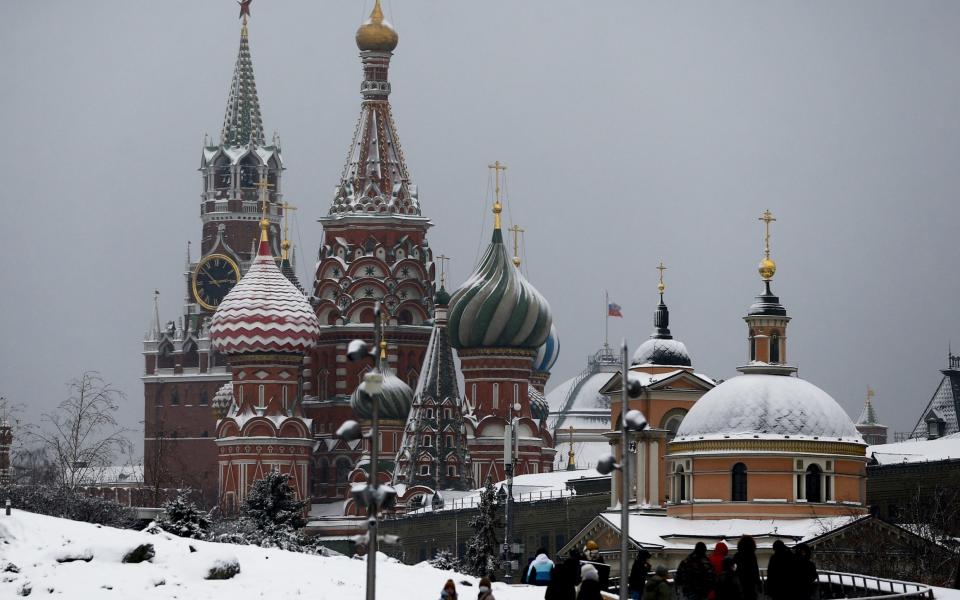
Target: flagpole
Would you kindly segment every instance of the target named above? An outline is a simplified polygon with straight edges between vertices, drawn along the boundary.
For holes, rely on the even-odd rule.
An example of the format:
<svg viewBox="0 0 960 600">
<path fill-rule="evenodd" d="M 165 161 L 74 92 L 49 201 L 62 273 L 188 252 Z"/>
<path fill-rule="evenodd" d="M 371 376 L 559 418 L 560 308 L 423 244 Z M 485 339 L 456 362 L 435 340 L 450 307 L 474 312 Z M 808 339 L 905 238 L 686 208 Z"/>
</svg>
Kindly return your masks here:
<svg viewBox="0 0 960 600">
<path fill-rule="evenodd" d="M 606 348 L 608 345 L 608 336 L 609 314 L 609 295 L 607 290 L 605 290 L 605 304 L 604 308 L 605 320 L 605 342 L 604 347 Z"/>
</svg>

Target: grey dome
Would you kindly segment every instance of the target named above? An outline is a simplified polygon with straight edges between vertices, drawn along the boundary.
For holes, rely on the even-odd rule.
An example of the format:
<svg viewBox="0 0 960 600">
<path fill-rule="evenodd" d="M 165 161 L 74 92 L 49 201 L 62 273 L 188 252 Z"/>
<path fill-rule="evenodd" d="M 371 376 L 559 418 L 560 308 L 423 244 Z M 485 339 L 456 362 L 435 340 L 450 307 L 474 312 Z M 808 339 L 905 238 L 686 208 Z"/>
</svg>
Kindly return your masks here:
<svg viewBox="0 0 960 600">
<path fill-rule="evenodd" d="M 695 403 L 680 425 L 674 442 L 707 439 L 742 438 L 782 439 L 787 436 L 793 438 L 864 443 L 849 416 L 829 394 L 811 383 L 797 377 L 762 374 L 746 374 L 729 379 L 705 394 Z"/>
<path fill-rule="evenodd" d="M 392 370 L 385 369 L 383 375 L 383 387 L 378 397 L 379 405 L 378 415 L 380 419 L 406 420 L 409 414 L 413 397 L 413 391 L 408 385 L 394 374 Z M 371 419 L 373 407 L 372 398 L 358 386 L 351 395 L 350 400 L 351 407 L 358 418 L 365 420 Z"/>
<path fill-rule="evenodd" d="M 692 366 L 692 361 L 685 345 L 677 339 L 650 338 L 640 345 L 633 355 L 632 365 L 688 366 Z"/>
</svg>

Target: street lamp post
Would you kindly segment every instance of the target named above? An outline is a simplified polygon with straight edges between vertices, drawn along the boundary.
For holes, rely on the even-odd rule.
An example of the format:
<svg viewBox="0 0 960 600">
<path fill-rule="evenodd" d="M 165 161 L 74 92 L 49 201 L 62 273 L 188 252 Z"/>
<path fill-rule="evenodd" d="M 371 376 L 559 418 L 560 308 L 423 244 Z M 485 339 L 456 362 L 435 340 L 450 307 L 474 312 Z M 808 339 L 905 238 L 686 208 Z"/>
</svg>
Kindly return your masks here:
<svg viewBox="0 0 960 600">
<path fill-rule="evenodd" d="M 649 425 L 640 410 L 629 410 L 629 398 L 639 397 L 643 388 L 639 381 L 630 375 L 629 370 L 627 341 L 623 340 L 621 350 L 621 416 L 619 425 L 621 441 L 621 462 L 617 464 L 614 457 L 609 454 L 598 460 L 597 469 L 601 474 L 609 474 L 616 470 L 621 470 L 621 484 L 620 505 L 621 519 L 620 532 L 621 538 L 620 557 L 619 594 L 620 600 L 627 600 L 628 596 L 627 578 L 629 571 L 629 518 L 630 482 L 629 431 L 642 431 Z"/>
<path fill-rule="evenodd" d="M 374 332 L 374 342 L 372 346 L 362 340 L 352 340 L 348 347 L 347 357 L 353 362 L 373 357 L 374 369 L 370 372 L 366 373 L 360 388 L 370 399 L 371 405 L 370 450 L 370 471 L 366 484 L 354 484 L 351 488 L 351 493 L 358 505 L 367 507 L 368 513 L 366 591 L 366 600 L 375 600 L 376 572 L 376 557 L 379 539 L 378 532 L 378 516 L 381 509 L 393 506 L 397 493 L 391 485 L 380 486 L 377 482 L 379 446 L 379 401 L 383 386 L 383 361 L 386 357 L 386 341 L 383 333 L 382 308 L 380 302 L 375 307 Z M 348 420 L 343 423 L 337 431 L 338 436 L 348 441 L 358 440 L 363 436 L 360 424 L 353 420 Z"/>
<path fill-rule="evenodd" d="M 504 464 L 507 481 L 507 489 L 505 509 L 505 541 L 503 546 L 505 563 L 504 568 L 504 576 L 505 582 L 510 583 L 512 576 L 512 559 L 511 552 L 513 523 L 512 512 L 513 499 L 512 494 L 514 467 L 514 458 L 516 442 L 516 428 L 515 424 L 516 414 L 520 411 L 521 407 L 519 403 L 512 403 L 509 408 L 509 419 L 504 434 Z"/>
</svg>

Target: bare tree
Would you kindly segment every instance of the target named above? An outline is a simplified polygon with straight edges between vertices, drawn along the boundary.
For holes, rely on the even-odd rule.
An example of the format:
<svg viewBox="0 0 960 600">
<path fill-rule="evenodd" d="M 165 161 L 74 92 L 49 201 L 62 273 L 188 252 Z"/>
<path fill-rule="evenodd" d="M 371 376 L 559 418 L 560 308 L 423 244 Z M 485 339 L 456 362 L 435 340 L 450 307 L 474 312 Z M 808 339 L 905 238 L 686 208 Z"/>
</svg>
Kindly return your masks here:
<svg viewBox="0 0 960 600">
<path fill-rule="evenodd" d="M 125 395 L 103 379 L 99 372 L 87 371 L 79 378 L 68 383 L 68 396 L 55 411 L 43 415 L 44 426 L 37 435 L 56 468 L 57 482 L 61 485 L 72 488 L 97 482 L 105 467 L 111 464 L 116 454 L 131 446 L 114 416 Z"/>
</svg>

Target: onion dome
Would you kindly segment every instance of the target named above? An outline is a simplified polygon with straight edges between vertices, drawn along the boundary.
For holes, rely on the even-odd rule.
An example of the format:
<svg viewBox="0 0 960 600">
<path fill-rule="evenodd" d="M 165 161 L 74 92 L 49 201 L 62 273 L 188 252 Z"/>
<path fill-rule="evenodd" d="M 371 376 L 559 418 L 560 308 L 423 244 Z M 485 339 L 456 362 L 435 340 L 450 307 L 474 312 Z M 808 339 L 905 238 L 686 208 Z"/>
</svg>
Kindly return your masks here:
<svg viewBox="0 0 960 600">
<path fill-rule="evenodd" d="M 694 441 L 704 439 L 745 438 L 775 439 L 792 438 L 863 443 L 859 433 L 848 415 L 830 395 L 815 385 L 797 377 L 763 374 L 749 374 L 731 378 L 703 395 L 692 407 L 681 423 L 674 441 Z"/>
<path fill-rule="evenodd" d="M 234 402 L 233 387 L 232 382 L 227 382 L 216 392 L 211 401 L 211 408 L 215 416 L 219 419 L 225 418 L 227 415 L 231 406 Z"/>
<path fill-rule="evenodd" d="M 547 341 L 552 323 L 551 308 L 546 300 L 514 265 L 503 241 L 500 220 L 501 205 L 498 201 L 494 207 L 495 225 L 491 242 L 473 274 L 451 297 L 448 329 L 452 346 L 457 349 L 488 348 L 519 348 L 535 350 Z"/>
<path fill-rule="evenodd" d="M 269 221 L 264 218 L 261 222 L 261 239 L 258 253 L 249 270 L 224 298 L 211 320 L 210 336 L 214 348 L 224 354 L 275 353 L 302 354 L 315 345 L 319 338 L 320 324 L 312 308 L 303 294 L 283 275 L 270 252 L 268 234 Z"/>
<path fill-rule="evenodd" d="M 379 419 L 406 420 L 409 414 L 413 398 L 413 391 L 405 382 L 395 375 L 391 369 L 385 368 L 383 372 L 382 390 L 378 397 L 379 406 L 378 415 Z M 371 420 L 373 413 L 373 398 L 359 387 L 350 396 L 350 404 L 356 416 L 363 420 Z"/>
<path fill-rule="evenodd" d="M 358 48 L 362 51 L 391 52 L 396 48 L 399 38 L 398 33 L 384 17 L 381 6 L 380 0 L 376 0 L 374 7 L 368 20 L 357 30 L 356 41 Z"/>
<path fill-rule="evenodd" d="M 549 404 L 544 395 L 537 390 L 533 385 L 528 385 L 528 393 L 530 401 L 530 405 L 531 415 L 533 419 L 540 421 L 548 418 L 550 410 Z"/>
<path fill-rule="evenodd" d="M 669 328 L 669 311 L 663 296 L 665 288 L 662 275 L 666 268 L 661 263 L 658 269 L 662 272 L 658 288 L 660 299 L 654 318 L 654 330 L 649 339 L 639 346 L 633 356 L 631 364 L 635 366 L 643 365 L 692 367 L 692 361 L 685 345 L 678 340 L 674 339 Z"/>
<path fill-rule="evenodd" d="M 549 372 L 557 361 L 560 349 L 560 343 L 557 331 L 555 325 L 551 324 L 550 331 L 545 343 L 540 346 L 534 361 L 533 372 Z"/>
<path fill-rule="evenodd" d="M 450 302 L 451 297 L 449 293 L 444 289 L 446 288 L 442 285 L 436 293 L 434 298 L 434 302 L 436 306 L 448 306 Z"/>
</svg>

